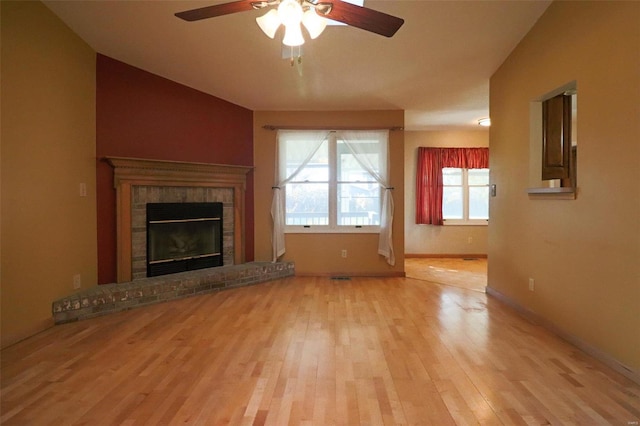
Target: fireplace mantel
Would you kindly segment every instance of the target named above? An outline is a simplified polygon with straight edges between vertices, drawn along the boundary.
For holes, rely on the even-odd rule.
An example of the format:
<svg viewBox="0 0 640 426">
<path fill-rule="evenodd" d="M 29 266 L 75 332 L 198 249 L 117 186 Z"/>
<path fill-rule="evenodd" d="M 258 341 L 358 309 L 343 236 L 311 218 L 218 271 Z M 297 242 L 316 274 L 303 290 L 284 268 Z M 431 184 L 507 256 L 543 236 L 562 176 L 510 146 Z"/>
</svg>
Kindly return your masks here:
<svg viewBox="0 0 640 426">
<path fill-rule="evenodd" d="M 234 226 L 233 233 L 234 249 L 233 258 L 234 264 L 244 263 L 245 259 L 244 241 L 245 231 L 245 217 L 244 213 L 246 182 L 246 174 L 254 168 L 246 166 L 213 164 L 115 157 L 104 158 L 114 169 L 114 184 L 117 202 L 116 210 L 117 220 L 117 278 L 118 282 L 132 281 L 132 188 L 136 186 L 169 187 L 224 188 L 233 190 L 233 210 Z"/>
</svg>

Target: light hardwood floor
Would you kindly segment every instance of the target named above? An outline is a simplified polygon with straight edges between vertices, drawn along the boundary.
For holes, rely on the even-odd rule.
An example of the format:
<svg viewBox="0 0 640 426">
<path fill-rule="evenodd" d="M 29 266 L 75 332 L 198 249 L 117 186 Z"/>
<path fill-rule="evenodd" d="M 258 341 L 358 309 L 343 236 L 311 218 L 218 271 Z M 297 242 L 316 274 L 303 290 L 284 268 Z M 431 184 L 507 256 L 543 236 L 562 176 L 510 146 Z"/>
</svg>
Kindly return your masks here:
<svg viewBox="0 0 640 426">
<path fill-rule="evenodd" d="M 524 320 L 506 306 L 480 292 L 448 286 L 426 285 L 424 281 L 407 278 L 354 278 L 349 281 L 335 281 L 325 277 L 293 277 L 282 280 L 190 298 L 55 327 L 2 351 L 1 419 L 3 424 L 29 425 L 68 424 L 132 424 L 334 425 L 482 424 L 627 425 L 640 420 L 640 387 L 540 328 Z"/>
<path fill-rule="evenodd" d="M 448 285 L 478 291 L 485 292 L 487 284 L 487 258 L 481 258 L 465 259 L 463 258 L 405 258 L 405 271 L 407 277 L 421 280 L 442 285 Z"/>
</svg>

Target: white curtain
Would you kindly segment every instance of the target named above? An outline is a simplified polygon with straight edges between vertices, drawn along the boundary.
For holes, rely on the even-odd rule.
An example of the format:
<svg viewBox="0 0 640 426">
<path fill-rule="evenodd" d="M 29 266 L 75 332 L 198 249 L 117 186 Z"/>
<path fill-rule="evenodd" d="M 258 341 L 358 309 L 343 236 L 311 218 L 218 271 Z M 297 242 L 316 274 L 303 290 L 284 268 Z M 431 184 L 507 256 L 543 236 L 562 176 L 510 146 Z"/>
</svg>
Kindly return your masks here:
<svg viewBox="0 0 640 426">
<path fill-rule="evenodd" d="M 273 222 L 272 249 L 274 262 L 285 253 L 285 239 L 284 235 L 285 221 L 285 207 L 282 192 L 288 182 L 295 178 L 308 163 L 327 138 L 329 132 L 325 130 L 321 131 L 307 131 L 279 130 L 277 135 L 276 154 L 276 176 L 274 185 L 271 212 Z"/>
<path fill-rule="evenodd" d="M 372 130 L 370 131 L 339 131 L 338 135 L 344 142 L 358 163 L 378 182 L 381 187 L 383 192 L 381 212 L 378 253 L 386 258 L 388 264 L 395 265 L 395 258 L 392 241 L 392 230 L 394 207 L 392 189 L 389 184 L 388 156 L 389 152 L 388 147 L 389 130 Z M 379 162 L 377 166 L 372 163 L 369 154 L 371 153 L 370 148 L 364 148 L 369 144 L 357 143 L 360 141 L 375 141 L 379 142 L 377 145 L 379 149 L 377 157 Z"/>
</svg>

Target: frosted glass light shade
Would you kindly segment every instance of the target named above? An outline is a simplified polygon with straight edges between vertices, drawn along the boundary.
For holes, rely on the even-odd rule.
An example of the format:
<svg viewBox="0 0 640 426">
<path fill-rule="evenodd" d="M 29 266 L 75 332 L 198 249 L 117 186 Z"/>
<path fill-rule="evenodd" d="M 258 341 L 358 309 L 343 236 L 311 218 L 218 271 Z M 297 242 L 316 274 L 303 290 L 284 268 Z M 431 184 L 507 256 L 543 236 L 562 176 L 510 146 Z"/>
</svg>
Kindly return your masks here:
<svg viewBox="0 0 640 426">
<path fill-rule="evenodd" d="M 299 24 L 302 20 L 303 12 L 301 5 L 297 1 L 293 0 L 283 0 L 278 7 L 278 15 L 280 20 L 283 25 L 287 26 L 291 26 L 295 24 Z"/>
<path fill-rule="evenodd" d="M 302 19 L 302 22 L 308 31 L 311 38 L 314 39 L 318 37 L 322 33 L 326 27 L 327 23 L 326 19 L 318 15 L 313 8 L 311 8 L 305 12 Z"/>
<path fill-rule="evenodd" d="M 301 26 L 298 24 L 291 25 L 285 26 L 285 34 L 283 40 L 283 44 L 289 46 L 293 47 L 298 46 L 304 44 L 304 40 L 301 29 Z"/>
<path fill-rule="evenodd" d="M 277 30 L 281 24 L 281 22 L 276 9 L 272 9 L 261 17 L 256 18 L 256 22 L 264 33 L 269 37 L 273 39 L 275 36 Z"/>
</svg>

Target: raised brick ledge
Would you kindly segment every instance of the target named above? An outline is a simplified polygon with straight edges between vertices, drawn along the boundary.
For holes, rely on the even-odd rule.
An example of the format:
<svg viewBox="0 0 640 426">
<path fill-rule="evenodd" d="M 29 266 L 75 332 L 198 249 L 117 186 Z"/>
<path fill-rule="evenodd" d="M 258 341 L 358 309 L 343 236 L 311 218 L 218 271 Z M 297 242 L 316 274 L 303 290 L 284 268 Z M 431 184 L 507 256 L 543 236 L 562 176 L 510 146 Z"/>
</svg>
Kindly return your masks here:
<svg viewBox="0 0 640 426">
<path fill-rule="evenodd" d="M 251 262 L 243 264 L 218 267 L 148 278 L 139 279 L 125 283 L 100 285 L 53 302 L 52 309 L 55 323 L 60 324 L 94 317 L 156 303 L 232 288 L 256 284 L 295 275 L 295 268 L 293 262 Z"/>
</svg>

